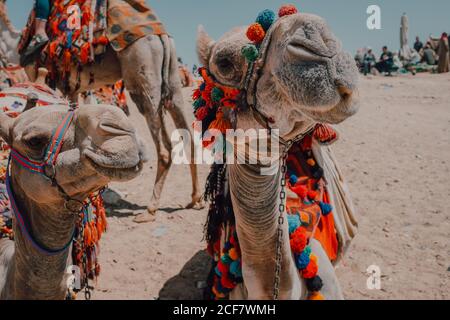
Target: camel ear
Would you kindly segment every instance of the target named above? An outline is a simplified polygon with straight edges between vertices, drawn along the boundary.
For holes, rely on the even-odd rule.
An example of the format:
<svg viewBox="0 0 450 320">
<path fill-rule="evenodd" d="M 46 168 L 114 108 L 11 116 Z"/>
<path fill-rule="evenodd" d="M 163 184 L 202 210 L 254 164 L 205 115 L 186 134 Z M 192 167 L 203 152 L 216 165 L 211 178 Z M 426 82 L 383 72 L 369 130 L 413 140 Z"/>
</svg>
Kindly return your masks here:
<svg viewBox="0 0 450 320">
<path fill-rule="evenodd" d="M 214 46 L 215 42 L 207 33 L 202 25 L 199 25 L 198 29 L 197 42 L 197 52 L 198 58 L 200 62 L 204 67 L 208 68 L 209 64 L 209 60 L 211 56 L 213 46 Z"/>
<path fill-rule="evenodd" d="M 12 144 L 11 128 L 12 128 L 14 121 L 14 119 L 8 116 L 4 113 L 0 113 L 0 136 L 4 141 L 10 145 Z"/>
</svg>

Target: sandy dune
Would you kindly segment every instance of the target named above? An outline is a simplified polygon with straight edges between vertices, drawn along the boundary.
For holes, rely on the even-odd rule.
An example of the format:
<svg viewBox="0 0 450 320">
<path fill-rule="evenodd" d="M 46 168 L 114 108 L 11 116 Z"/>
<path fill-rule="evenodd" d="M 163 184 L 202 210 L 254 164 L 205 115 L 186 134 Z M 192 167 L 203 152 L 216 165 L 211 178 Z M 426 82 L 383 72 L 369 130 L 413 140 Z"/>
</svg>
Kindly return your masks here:
<svg viewBox="0 0 450 320">
<path fill-rule="evenodd" d="M 333 147 L 352 191 L 360 222 L 359 233 L 337 270 L 346 299 L 450 299 L 450 214 L 448 210 L 450 195 L 450 75 L 423 75 L 388 78 L 384 77 L 362 79 L 361 91 L 362 107 L 358 115 L 338 127 L 342 139 Z M 109 186 L 122 198 L 109 210 L 109 230 L 102 241 L 101 263 L 102 272 L 92 299 L 137 299 L 176 298 L 201 299 L 201 290 L 196 288 L 198 281 L 204 279 L 208 270 L 208 260 L 203 252 L 202 232 L 207 210 L 197 211 L 183 209 L 190 199 L 190 182 L 188 166 L 172 166 L 155 223 L 137 225 L 132 222 L 133 216 L 145 210 L 155 174 L 154 157 L 140 178 L 128 183 Z M 368 290 L 366 270 L 372 264 L 381 268 L 381 290 Z M 144 122 L 134 107 L 131 116 L 154 153 L 154 147 Z M 201 182 L 205 180 L 209 167 L 203 166 L 200 170 Z M 185 114 L 192 120 L 191 108 L 187 100 Z M 187 88 L 186 97 L 191 94 Z"/>
</svg>

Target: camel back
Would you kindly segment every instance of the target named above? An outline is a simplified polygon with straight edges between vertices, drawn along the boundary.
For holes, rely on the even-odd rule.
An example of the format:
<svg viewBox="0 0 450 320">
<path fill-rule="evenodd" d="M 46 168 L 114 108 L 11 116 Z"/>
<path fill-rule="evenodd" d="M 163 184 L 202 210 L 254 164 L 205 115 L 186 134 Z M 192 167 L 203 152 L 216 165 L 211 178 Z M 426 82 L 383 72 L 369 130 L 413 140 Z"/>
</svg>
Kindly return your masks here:
<svg viewBox="0 0 450 320">
<path fill-rule="evenodd" d="M 54 0 L 47 26 L 47 31 L 50 41 L 38 58 L 39 66 L 44 66 L 50 71 L 50 83 L 61 81 L 68 84 L 70 75 L 70 70 L 74 67 L 81 69 L 85 65 L 100 61 L 109 44 L 117 52 L 125 49 L 137 40 L 148 35 L 161 35 L 166 34 L 164 27 L 152 10 L 146 5 L 144 0 Z M 35 32 L 35 12 L 33 8 L 19 43 L 18 50 L 21 55 L 26 50 Z M 69 8 L 73 6 L 78 6 L 80 20 L 74 19 L 73 13 Z"/>
</svg>

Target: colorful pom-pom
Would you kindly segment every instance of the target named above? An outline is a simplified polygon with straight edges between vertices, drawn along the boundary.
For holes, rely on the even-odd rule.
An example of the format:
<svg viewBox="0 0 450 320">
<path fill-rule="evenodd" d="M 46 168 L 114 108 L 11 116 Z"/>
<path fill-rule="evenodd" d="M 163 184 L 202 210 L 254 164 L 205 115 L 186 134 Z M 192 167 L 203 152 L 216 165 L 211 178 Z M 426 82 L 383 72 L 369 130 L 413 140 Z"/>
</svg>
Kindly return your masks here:
<svg viewBox="0 0 450 320">
<path fill-rule="evenodd" d="M 298 180 L 298 177 L 295 175 L 291 175 L 289 181 L 291 184 L 292 185 L 293 185 L 297 184 Z"/>
<path fill-rule="evenodd" d="M 197 109 L 202 107 L 206 105 L 206 101 L 200 98 L 196 100 L 193 103 L 194 108 Z"/>
<path fill-rule="evenodd" d="M 290 234 L 294 233 L 301 225 L 300 218 L 298 215 L 288 215 L 289 233 Z"/>
<path fill-rule="evenodd" d="M 308 300 L 313 300 L 320 301 L 325 300 L 325 299 L 321 293 L 319 292 L 313 292 L 308 298 Z"/>
<path fill-rule="evenodd" d="M 202 121 L 207 117 L 209 113 L 209 109 L 205 106 L 198 108 L 195 114 L 196 118 L 198 121 Z"/>
<path fill-rule="evenodd" d="M 278 14 L 280 18 L 284 16 L 291 15 L 298 13 L 298 12 L 297 8 L 293 5 L 284 5 L 279 9 L 279 13 Z"/>
<path fill-rule="evenodd" d="M 296 265 L 299 270 L 302 270 L 306 268 L 310 262 L 310 255 L 306 253 L 308 252 L 303 251 L 301 254 L 296 256 Z"/>
<path fill-rule="evenodd" d="M 316 262 L 312 259 L 312 257 L 311 255 L 310 262 L 306 268 L 302 271 L 302 275 L 304 279 L 310 279 L 316 276 L 318 271 L 318 267 Z"/>
<path fill-rule="evenodd" d="M 326 216 L 330 214 L 332 212 L 333 208 L 330 204 L 322 202 L 320 202 L 319 205 L 321 209 L 323 215 Z"/>
<path fill-rule="evenodd" d="M 249 63 L 256 61 L 259 55 L 259 51 L 255 45 L 253 44 L 248 44 L 244 46 L 241 51 L 243 56 L 244 56 Z"/>
<path fill-rule="evenodd" d="M 239 260 L 235 260 L 237 261 L 233 261 L 230 266 L 230 273 L 236 277 L 239 278 L 243 277 L 242 276 L 241 261 Z"/>
<path fill-rule="evenodd" d="M 233 248 L 229 251 L 228 255 L 229 253 L 230 258 L 234 261 L 238 260 L 239 259 L 239 255 L 236 249 L 234 248 Z"/>
<path fill-rule="evenodd" d="M 259 23 L 263 28 L 266 32 L 267 32 L 276 19 L 276 14 L 271 10 L 267 9 L 259 13 L 259 14 L 256 20 L 256 23 Z"/>
<path fill-rule="evenodd" d="M 291 237 L 290 244 L 292 250 L 294 254 L 301 254 L 305 248 L 307 244 L 307 240 L 306 231 L 302 228 L 298 228 L 292 235 Z"/>
<path fill-rule="evenodd" d="M 306 284 L 308 291 L 313 292 L 318 292 L 322 289 L 323 285 L 323 282 L 319 275 L 315 277 L 306 280 Z"/>
<path fill-rule="evenodd" d="M 311 158 L 307 160 L 307 164 L 312 167 L 316 165 L 316 163 L 314 159 Z"/>
<path fill-rule="evenodd" d="M 298 185 L 300 186 L 294 186 L 292 189 L 293 192 L 295 193 L 303 200 L 307 197 L 308 191 L 307 187 L 303 185 Z"/>
<path fill-rule="evenodd" d="M 263 27 L 258 23 L 253 23 L 255 24 L 250 25 L 247 31 L 247 35 L 248 39 L 256 44 L 260 44 L 264 39 L 266 34 Z"/>
<path fill-rule="evenodd" d="M 308 191 L 307 195 L 310 200 L 315 200 L 317 197 L 318 193 L 315 191 L 312 190 Z"/>
<path fill-rule="evenodd" d="M 219 103 L 224 96 L 224 92 L 219 88 L 218 87 L 214 87 L 212 90 L 211 95 L 212 101 L 216 103 Z"/>
<path fill-rule="evenodd" d="M 221 279 L 221 284 L 224 288 L 229 289 L 233 289 L 235 286 L 233 282 L 229 277 L 228 275 L 223 274 L 223 275 Z"/>
<path fill-rule="evenodd" d="M 227 265 L 231 263 L 232 261 L 232 260 L 228 254 L 223 254 L 225 255 L 222 255 L 221 259 L 222 263 Z"/>
</svg>

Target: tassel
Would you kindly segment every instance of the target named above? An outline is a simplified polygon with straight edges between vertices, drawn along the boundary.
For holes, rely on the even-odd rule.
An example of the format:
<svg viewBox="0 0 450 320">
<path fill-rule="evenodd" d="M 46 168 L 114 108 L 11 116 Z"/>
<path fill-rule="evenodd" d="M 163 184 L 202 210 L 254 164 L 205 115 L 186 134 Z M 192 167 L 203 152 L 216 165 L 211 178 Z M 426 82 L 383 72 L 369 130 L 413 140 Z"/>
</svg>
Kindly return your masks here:
<svg viewBox="0 0 450 320">
<path fill-rule="evenodd" d="M 81 47 L 80 58 L 82 64 L 86 64 L 89 60 L 90 54 L 90 44 L 87 42 Z"/>
<path fill-rule="evenodd" d="M 324 144 L 330 144 L 334 142 L 338 139 L 338 135 L 337 133 L 330 125 L 326 124 L 317 124 L 314 130 L 313 136 L 319 143 Z"/>
<path fill-rule="evenodd" d="M 71 61 L 72 56 L 70 50 L 65 50 L 64 53 L 63 60 L 64 70 L 66 71 L 70 71 Z"/>
<path fill-rule="evenodd" d="M 218 130 L 223 134 L 225 134 L 227 129 L 232 129 L 232 127 L 231 122 L 227 119 L 224 118 L 224 116 L 223 112 L 219 111 L 216 115 L 216 120 L 215 120 L 210 124 L 209 129 L 214 129 Z"/>
</svg>

